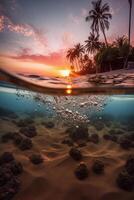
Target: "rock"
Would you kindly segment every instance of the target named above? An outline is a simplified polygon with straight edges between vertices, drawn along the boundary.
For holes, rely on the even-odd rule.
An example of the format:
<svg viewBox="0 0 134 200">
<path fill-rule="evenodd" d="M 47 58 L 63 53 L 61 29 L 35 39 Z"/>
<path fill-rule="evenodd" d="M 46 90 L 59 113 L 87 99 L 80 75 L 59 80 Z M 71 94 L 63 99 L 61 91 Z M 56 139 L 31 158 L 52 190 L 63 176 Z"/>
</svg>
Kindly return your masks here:
<svg viewBox="0 0 134 200">
<path fill-rule="evenodd" d="M 94 142 L 92 143 L 98 144 L 99 142 L 99 138 L 98 134 L 91 134 L 91 136 L 89 136 L 89 141 Z"/>
<path fill-rule="evenodd" d="M 62 144 L 67 144 L 69 146 L 73 146 L 73 143 L 71 139 L 67 138 L 65 138 L 62 142 Z"/>
<path fill-rule="evenodd" d="M 20 186 L 20 182 L 18 178 L 16 177 L 12 177 L 12 178 L 8 180 L 4 186 L 0 187 L 0 200 L 10 200 L 14 198 L 12 197 L 14 197 L 16 193 L 18 193 Z"/>
<path fill-rule="evenodd" d="M 76 177 L 80 180 L 82 180 L 86 179 L 89 175 L 89 171 L 86 164 L 85 163 L 81 163 L 76 167 L 75 172 Z"/>
<path fill-rule="evenodd" d="M 33 164 L 37 165 L 43 162 L 43 159 L 41 155 L 39 154 L 34 154 L 32 155 L 31 155 L 29 159 L 30 159 L 30 160 Z"/>
<path fill-rule="evenodd" d="M 20 132 L 26 136 L 26 137 L 30 137 L 31 138 L 36 136 L 37 134 L 36 128 L 33 126 L 27 126 L 29 127 L 24 127 L 20 129 Z"/>
<path fill-rule="evenodd" d="M 104 171 L 104 163 L 102 161 L 98 160 L 94 161 L 92 168 L 93 172 L 96 174 L 102 174 Z"/>
<path fill-rule="evenodd" d="M 21 137 L 23 136 L 19 134 L 15 134 L 13 140 L 15 145 L 18 145 L 16 146 L 20 145 L 21 141 L 25 138 Z"/>
<path fill-rule="evenodd" d="M 69 133 L 69 137 L 74 141 L 77 142 L 75 141 L 82 140 L 87 140 L 89 136 L 88 133 L 88 128 L 84 126 L 73 126 L 75 127 L 68 128 L 66 132 Z"/>
<path fill-rule="evenodd" d="M 3 162 L 0 164 L 2 164 L 0 168 L 0 200 L 8 200 L 13 199 L 14 196 L 18 191 L 20 187 L 20 182 L 18 178 L 18 175 L 22 173 L 22 167 L 21 163 L 17 162 L 13 157 L 11 153 L 7 152 L 4 152 L 1 157 L 3 157 Z"/>
<path fill-rule="evenodd" d="M 116 180 L 117 184 L 119 187 L 120 188 L 127 191 L 132 191 L 134 187 L 134 177 L 130 176 L 127 172 L 128 171 L 124 170 L 120 173 L 119 174 Z"/>
<path fill-rule="evenodd" d="M 13 176 L 13 175 L 10 169 L 9 169 L 5 167 L 0 167 L 0 187 L 6 184 Z"/>
<path fill-rule="evenodd" d="M 74 147 L 72 147 L 69 152 L 69 154 L 74 160 L 79 161 L 82 159 L 82 155 L 79 149 L 78 149 Z"/>
<path fill-rule="evenodd" d="M 13 161 L 9 164 L 8 163 L 8 167 L 12 172 L 15 176 L 22 174 L 23 170 L 23 167 L 21 163 L 15 160 Z"/>
<path fill-rule="evenodd" d="M 13 139 L 14 135 L 15 134 L 17 134 L 12 132 L 8 132 L 6 133 L 3 135 L 2 134 L 1 141 L 4 143 L 6 143 Z"/>
<path fill-rule="evenodd" d="M 31 149 L 33 145 L 31 139 L 27 138 L 23 138 L 23 139 L 19 145 L 20 146 L 18 146 L 21 151 L 22 149 L 22 151 Z"/>
<path fill-rule="evenodd" d="M 130 175 L 134 176 L 134 156 L 130 156 L 126 162 L 125 167 L 125 168 L 129 175 Z"/>
<path fill-rule="evenodd" d="M 7 163 L 8 163 L 14 160 L 14 157 L 12 153 L 10 152 L 4 152 L 0 157 L 0 165 Z"/>
<path fill-rule="evenodd" d="M 34 123 L 34 121 L 30 118 L 25 118 L 27 119 L 20 120 L 17 122 L 15 123 L 19 126 L 17 127 L 26 127 Z"/>
</svg>

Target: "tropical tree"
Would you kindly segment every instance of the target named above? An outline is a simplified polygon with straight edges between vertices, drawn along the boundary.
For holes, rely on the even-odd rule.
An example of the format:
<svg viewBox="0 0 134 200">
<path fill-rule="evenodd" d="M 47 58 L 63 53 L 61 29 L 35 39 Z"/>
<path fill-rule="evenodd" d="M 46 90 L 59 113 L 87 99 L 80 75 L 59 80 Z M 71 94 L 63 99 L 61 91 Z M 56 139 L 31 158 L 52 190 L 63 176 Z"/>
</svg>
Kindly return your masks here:
<svg viewBox="0 0 134 200">
<path fill-rule="evenodd" d="M 96 65 L 100 67 L 105 65 L 105 66 L 109 67 L 110 72 L 112 69 L 112 64 L 116 59 L 117 61 L 118 55 L 119 57 L 119 52 L 117 47 L 109 46 L 107 47 L 106 47 L 102 49 L 96 54 L 95 59 Z"/>
<path fill-rule="evenodd" d="M 124 35 L 120 37 L 119 37 L 113 42 L 113 46 L 115 46 L 120 49 L 126 44 L 128 44 L 128 40 L 126 36 Z"/>
<path fill-rule="evenodd" d="M 94 33 L 90 33 L 90 35 L 86 41 L 84 42 L 86 43 L 85 48 L 88 54 L 89 53 L 94 54 L 100 49 L 101 45 L 101 43 L 99 41 L 99 36 L 97 35 L 96 37 Z"/>
<path fill-rule="evenodd" d="M 91 20 L 91 27 L 92 31 L 97 33 L 98 36 L 99 34 L 99 32 L 102 31 L 105 41 L 107 48 L 108 46 L 108 44 L 105 31 L 109 29 L 110 24 L 109 20 L 112 19 L 112 14 L 110 12 L 110 8 L 108 4 L 107 3 L 103 4 L 102 5 L 102 0 L 96 0 L 98 1 L 93 1 L 92 3 L 93 9 L 89 11 L 89 13 L 87 17 L 86 16 L 86 21 L 90 22 Z"/>
<path fill-rule="evenodd" d="M 77 44 L 72 48 L 70 48 L 67 52 L 66 58 L 70 61 L 71 65 L 77 67 L 75 68 L 76 70 L 74 71 L 80 71 L 81 66 L 82 62 L 82 58 L 85 50 L 84 51 L 84 46 L 79 43 Z"/>
<path fill-rule="evenodd" d="M 73 69 L 74 66 L 74 62 L 75 56 L 74 48 L 69 48 L 71 49 L 68 49 L 66 57 L 68 61 L 69 60 Z"/>
<path fill-rule="evenodd" d="M 79 43 L 75 45 L 74 48 L 74 57 L 76 61 L 78 68 L 78 72 L 81 68 L 82 64 L 82 60 L 84 52 L 85 52 L 84 47 L 84 46 Z"/>
<path fill-rule="evenodd" d="M 128 36 L 129 40 L 129 45 L 130 47 L 131 39 L 131 24 L 132 10 L 132 0 L 128 0 L 130 6 L 129 13 L 129 32 Z"/>
<path fill-rule="evenodd" d="M 113 46 L 118 48 L 119 52 L 119 57 L 122 57 L 124 59 L 127 57 L 129 50 L 130 47 L 129 46 L 128 38 L 127 37 L 123 35 L 124 36 L 119 37 L 113 42 Z"/>
</svg>

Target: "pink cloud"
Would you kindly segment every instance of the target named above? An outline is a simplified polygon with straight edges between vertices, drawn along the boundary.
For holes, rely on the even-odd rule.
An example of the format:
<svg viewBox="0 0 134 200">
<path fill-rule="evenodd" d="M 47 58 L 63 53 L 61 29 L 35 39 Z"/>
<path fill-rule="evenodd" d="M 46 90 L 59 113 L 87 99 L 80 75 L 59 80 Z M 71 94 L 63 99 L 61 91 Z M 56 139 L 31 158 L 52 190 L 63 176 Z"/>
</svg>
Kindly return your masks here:
<svg viewBox="0 0 134 200">
<path fill-rule="evenodd" d="M 4 16 L 0 16 L 0 32 L 3 31 L 4 27 Z"/>
<path fill-rule="evenodd" d="M 35 41 L 37 41 L 41 45 L 45 47 L 49 46 L 48 45 L 48 42 L 46 37 L 44 35 L 42 31 L 31 25 L 27 24 L 21 24 L 17 23 L 17 24 L 12 21 L 9 17 L 2 15 L 0 17 L 0 30 L 1 32 L 5 30 L 5 29 L 15 33 L 21 34 L 25 36 L 26 37 L 33 37 Z"/>
<path fill-rule="evenodd" d="M 4 56 L 10 58 L 17 60 L 29 62 L 44 64 L 52 66 L 62 67 L 60 66 L 67 66 L 66 56 L 66 52 L 62 50 L 58 52 L 53 52 L 47 55 L 33 54 L 29 53 L 32 52 L 28 49 L 22 49 L 20 53 L 18 55 L 14 56 Z"/>
</svg>

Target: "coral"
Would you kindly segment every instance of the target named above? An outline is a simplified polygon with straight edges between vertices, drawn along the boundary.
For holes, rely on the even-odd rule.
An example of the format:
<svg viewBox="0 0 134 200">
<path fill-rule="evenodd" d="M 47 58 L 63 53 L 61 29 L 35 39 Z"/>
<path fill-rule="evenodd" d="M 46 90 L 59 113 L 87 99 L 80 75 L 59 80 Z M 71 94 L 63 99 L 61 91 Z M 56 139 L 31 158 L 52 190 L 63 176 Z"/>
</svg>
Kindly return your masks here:
<svg viewBox="0 0 134 200">
<path fill-rule="evenodd" d="M 19 147 L 21 151 L 22 149 L 22 151 L 31 149 L 33 145 L 31 139 L 27 138 L 23 138 L 23 139 L 19 145 L 18 147 Z"/>
<path fill-rule="evenodd" d="M 82 155 L 79 149 L 78 149 L 74 147 L 72 147 L 69 152 L 69 154 L 74 160 L 79 161 L 82 159 Z"/>
<path fill-rule="evenodd" d="M 39 154 L 34 154 L 32 155 L 31 155 L 29 159 L 30 159 L 30 160 L 33 164 L 37 165 L 43 162 L 43 159 L 41 155 Z"/>
<path fill-rule="evenodd" d="M 124 171 L 120 172 L 116 180 L 117 184 L 119 187 L 120 188 L 124 190 L 129 191 L 133 190 L 134 186 L 134 177 L 130 176 L 127 172 L 128 171 L 122 170 Z"/>
<path fill-rule="evenodd" d="M 104 171 L 104 166 L 103 162 L 99 160 L 95 160 L 92 167 L 93 172 L 97 174 L 102 174 Z"/>
<path fill-rule="evenodd" d="M 80 125 L 82 126 L 76 126 L 69 128 L 68 128 L 66 132 L 69 133 L 69 137 L 74 141 L 83 140 L 87 140 L 89 136 L 88 133 L 88 128 L 84 126 Z"/>
<path fill-rule="evenodd" d="M 80 163 L 76 168 L 74 174 L 75 172 L 76 177 L 80 180 L 82 180 L 86 179 L 89 175 L 89 171 L 86 164 L 84 163 Z"/>
</svg>

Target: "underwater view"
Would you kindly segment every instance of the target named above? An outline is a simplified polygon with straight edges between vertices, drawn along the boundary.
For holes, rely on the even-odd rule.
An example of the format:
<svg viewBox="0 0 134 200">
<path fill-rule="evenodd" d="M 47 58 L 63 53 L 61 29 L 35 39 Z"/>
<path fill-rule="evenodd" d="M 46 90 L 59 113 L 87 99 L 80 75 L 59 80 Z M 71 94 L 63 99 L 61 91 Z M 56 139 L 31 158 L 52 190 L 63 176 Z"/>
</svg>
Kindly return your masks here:
<svg viewBox="0 0 134 200">
<path fill-rule="evenodd" d="M 133 186 L 134 160 L 133 154 L 134 150 L 134 95 L 91 95 L 65 96 L 47 95 L 18 88 L 14 85 L 5 83 L 1 83 L 0 88 L 0 153 L 1 151 L 0 162 L 1 167 L 0 174 L 0 199 L 30 200 L 47 200 L 55 198 L 56 199 L 110 199 L 114 200 L 121 199 L 130 200 L 134 199 Z"/>
</svg>

